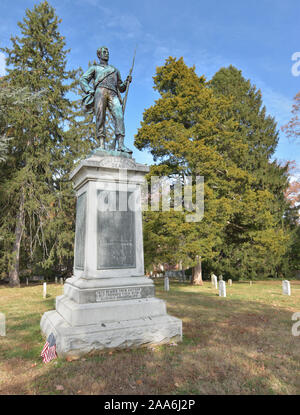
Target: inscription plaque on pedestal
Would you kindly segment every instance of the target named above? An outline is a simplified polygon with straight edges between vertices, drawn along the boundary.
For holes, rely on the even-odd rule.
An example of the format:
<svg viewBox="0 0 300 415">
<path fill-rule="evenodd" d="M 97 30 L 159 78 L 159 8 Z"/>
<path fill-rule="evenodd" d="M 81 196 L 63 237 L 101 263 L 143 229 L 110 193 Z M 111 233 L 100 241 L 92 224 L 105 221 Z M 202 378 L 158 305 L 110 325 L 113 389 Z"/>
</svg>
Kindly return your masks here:
<svg viewBox="0 0 300 415">
<path fill-rule="evenodd" d="M 84 269 L 85 251 L 85 246 L 86 224 L 86 193 L 84 193 L 79 196 L 77 200 L 76 213 L 76 227 L 75 250 L 75 268 L 80 269 Z"/>
<path fill-rule="evenodd" d="M 127 287 L 125 288 L 114 288 L 110 289 L 100 290 L 96 292 L 96 302 L 102 301 L 121 300 L 121 299 L 140 298 L 142 297 L 142 291 L 141 287 Z"/>
<path fill-rule="evenodd" d="M 134 268 L 136 265 L 135 228 L 135 213 L 129 209 L 125 211 L 120 211 L 120 201 L 121 197 L 127 199 L 127 206 L 129 206 L 129 198 L 132 192 L 111 191 L 103 190 L 97 190 L 98 207 L 97 214 L 97 269 L 128 268 Z M 107 210 L 100 208 L 100 202 L 103 206 L 107 203 Z"/>
</svg>

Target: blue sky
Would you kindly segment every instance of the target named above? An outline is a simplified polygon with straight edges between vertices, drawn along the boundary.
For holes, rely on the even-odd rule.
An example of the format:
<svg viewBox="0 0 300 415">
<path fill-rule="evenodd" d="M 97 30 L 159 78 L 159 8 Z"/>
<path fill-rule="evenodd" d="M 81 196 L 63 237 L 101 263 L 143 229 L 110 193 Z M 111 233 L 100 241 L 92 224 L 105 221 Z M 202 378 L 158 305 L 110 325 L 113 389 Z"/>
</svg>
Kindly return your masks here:
<svg viewBox="0 0 300 415">
<path fill-rule="evenodd" d="M 90 0 L 48 0 L 62 20 L 60 27 L 61 34 L 66 37 L 67 47 L 71 49 L 68 59 L 68 67 L 87 69 L 89 61 L 96 59 L 96 49 L 104 44 L 110 49 L 110 62 L 120 70 L 123 80 L 129 71 L 135 46 L 138 45 L 133 80 L 129 92 L 125 117 L 126 135 L 126 144 L 133 149 L 133 140 L 142 119 L 144 109 L 152 105 L 158 95 L 153 89 L 153 77 L 156 67 L 162 65 L 169 56 L 183 57 L 188 66 L 195 64 L 198 75 L 204 74 L 208 80 L 223 66 L 234 65 L 262 91 L 264 103 L 268 112 L 275 117 L 279 128 L 289 120 L 293 97 L 300 89 L 300 76 L 292 76 L 292 55 L 300 49 L 300 31 L 299 26 L 300 4 L 299 0 L 210 0 L 209 2 L 201 0 L 139 0 L 116 0 L 112 1 Z M 23 20 L 26 8 L 32 8 L 38 1 L 26 0 L 1 0 L 0 13 L 0 46 L 11 46 L 9 36 L 19 34 L 17 22 Z M 295 160 L 300 167 L 300 144 L 292 143 L 280 132 L 280 140 L 275 156 L 278 160 Z M 151 164 L 152 160 L 150 154 L 134 149 L 134 156 L 138 162 Z M 4 56 L 0 53 L 0 74 L 5 74 Z"/>
</svg>

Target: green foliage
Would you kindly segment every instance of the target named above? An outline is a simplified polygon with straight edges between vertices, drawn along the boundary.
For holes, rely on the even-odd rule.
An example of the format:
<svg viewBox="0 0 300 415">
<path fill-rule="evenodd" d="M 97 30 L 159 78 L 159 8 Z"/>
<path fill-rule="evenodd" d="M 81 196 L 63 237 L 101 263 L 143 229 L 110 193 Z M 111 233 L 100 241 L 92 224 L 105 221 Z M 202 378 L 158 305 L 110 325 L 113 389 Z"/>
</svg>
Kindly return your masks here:
<svg viewBox="0 0 300 415">
<path fill-rule="evenodd" d="M 243 273 L 248 274 L 254 279 L 264 275 L 279 275 L 286 260 L 286 254 L 291 236 L 287 227 L 283 227 L 283 219 L 290 206 L 286 200 L 284 194 L 288 186 L 288 162 L 285 166 L 281 166 L 275 161 L 269 161 L 276 149 L 279 137 L 274 118 L 266 115 L 266 110 L 262 103 L 261 91 L 243 77 L 241 72 L 232 66 L 227 68 L 222 68 L 212 77 L 211 86 L 217 95 L 231 97 L 232 103 L 229 116 L 233 116 L 238 123 L 236 130 L 241 140 L 248 145 L 247 157 L 237 162 L 241 167 L 252 175 L 251 192 L 247 196 L 241 210 L 233 217 L 231 223 L 225 230 L 225 239 L 224 250 L 229 249 L 225 254 L 225 263 L 229 257 L 233 260 L 232 264 Z"/>
<path fill-rule="evenodd" d="M 8 145 L 6 162 L 0 166 L 1 209 L 0 226 L 2 256 L 0 265 L 2 274 L 15 265 L 17 256 L 16 239 L 20 238 L 20 255 L 21 269 L 27 268 L 34 272 L 35 266 L 62 272 L 72 268 L 74 229 L 75 200 L 71 184 L 68 176 L 74 165 L 91 146 L 90 136 L 78 136 L 83 131 L 76 132 L 76 117 L 81 114 L 68 97 L 70 93 L 76 91 L 79 71 L 66 71 L 66 59 L 69 51 L 65 49 L 65 41 L 58 29 L 60 21 L 47 1 L 43 1 L 31 10 L 27 9 L 25 18 L 19 25 L 22 35 L 11 38 L 12 46 L 1 50 L 7 54 L 8 75 L 1 80 L 12 91 L 20 91 L 23 104 L 18 106 L 18 111 L 10 111 L 9 134 L 11 138 Z M 25 87 L 29 94 L 42 94 L 42 100 L 28 100 L 23 92 Z M 11 100 L 15 106 L 17 97 L 11 95 Z"/>
<path fill-rule="evenodd" d="M 14 112 L 19 111 L 22 106 L 30 100 L 36 100 L 41 97 L 41 93 L 32 93 L 26 88 L 12 88 L 5 84 L 5 81 L 1 80 L 0 83 L 1 87 L 0 92 L 0 162 L 5 161 L 8 150 L 8 145 L 9 141 L 12 137 L 9 136 L 14 116 Z"/>
<path fill-rule="evenodd" d="M 274 120 L 266 116 L 261 99 L 261 94 L 233 67 L 221 69 L 209 83 L 203 76 L 198 77 L 194 67 L 188 69 L 183 60 L 170 57 L 162 67 L 158 67 L 154 80 L 155 88 L 161 95 L 153 106 L 145 110 L 141 126 L 135 138 L 135 144 L 140 150 L 148 149 L 159 164 L 152 167 L 150 175 L 178 177 L 203 175 L 205 180 L 205 212 L 202 222 L 191 223 L 185 222 L 186 212 L 146 212 L 144 229 L 145 263 L 149 267 L 151 263 L 166 262 L 174 264 L 182 260 L 185 266 L 195 266 L 197 254 L 201 256 L 206 269 L 228 275 L 235 279 L 260 278 L 275 274 L 287 249 L 289 235 L 282 226 L 282 219 L 286 205 L 283 192 L 287 184 L 287 170 L 268 160 L 276 148 L 278 137 Z"/>
</svg>

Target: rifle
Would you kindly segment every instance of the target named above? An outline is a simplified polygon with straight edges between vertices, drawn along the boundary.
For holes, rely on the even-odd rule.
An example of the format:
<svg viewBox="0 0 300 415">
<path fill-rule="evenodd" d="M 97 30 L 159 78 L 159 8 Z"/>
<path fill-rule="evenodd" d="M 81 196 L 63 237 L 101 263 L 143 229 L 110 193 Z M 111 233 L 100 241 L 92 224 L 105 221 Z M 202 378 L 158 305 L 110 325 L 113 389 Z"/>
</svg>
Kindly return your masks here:
<svg viewBox="0 0 300 415">
<path fill-rule="evenodd" d="M 128 92 L 130 83 L 127 82 L 126 91 L 122 106 L 123 113 L 124 115 L 127 100 Z M 133 69 L 135 61 L 136 51 L 136 47 L 135 50 L 132 64 L 131 68 L 129 72 L 129 76 L 131 76 Z"/>
</svg>

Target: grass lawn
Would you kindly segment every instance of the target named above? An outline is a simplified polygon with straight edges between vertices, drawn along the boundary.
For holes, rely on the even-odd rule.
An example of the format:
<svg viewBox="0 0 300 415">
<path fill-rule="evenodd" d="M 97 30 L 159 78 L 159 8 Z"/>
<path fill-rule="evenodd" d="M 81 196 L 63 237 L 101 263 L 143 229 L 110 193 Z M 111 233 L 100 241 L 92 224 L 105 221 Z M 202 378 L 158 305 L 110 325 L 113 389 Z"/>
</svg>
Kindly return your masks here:
<svg viewBox="0 0 300 415">
<path fill-rule="evenodd" d="M 166 345 L 153 348 L 128 349 L 98 352 L 77 360 L 70 361 L 56 359 L 45 365 L 39 355 L 46 339 L 41 336 L 39 323 L 43 313 L 54 308 L 54 298 L 62 293 L 62 285 L 47 284 L 49 298 L 42 299 L 42 284 L 18 288 L 0 287 L 0 311 L 6 315 L 6 337 L 0 337 L 0 394 L 208 394 L 300 394 L 300 338 L 292 335 L 292 314 L 300 309 L 300 281 L 291 281 L 292 297 L 282 295 L 281 281 L 254 282 L 252 286 L 247 283 L 233 283 L 232 287 L 227 286 L 227 297 L 222 299 L 207 281 L 201 288 L 171 280 L 169 292 L 163 292 L 163 281 L 155 281 L 156 295 L 167 302 L 168 313 L 183 320 L 183 342 L 177 345 Z"/>
</svg>

